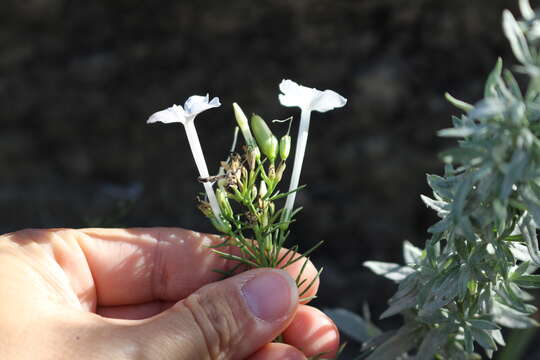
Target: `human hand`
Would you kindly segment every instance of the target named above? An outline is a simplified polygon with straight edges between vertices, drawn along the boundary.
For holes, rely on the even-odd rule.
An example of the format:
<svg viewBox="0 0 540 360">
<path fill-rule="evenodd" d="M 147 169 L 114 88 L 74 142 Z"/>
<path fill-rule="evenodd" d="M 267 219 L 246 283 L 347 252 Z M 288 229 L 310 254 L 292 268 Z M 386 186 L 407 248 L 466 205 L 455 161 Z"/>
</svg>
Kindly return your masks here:
<svg viewBox="0 0 540 360">
<path fill-rule="evenodd" d="M 215 269 L 228 270 L 234 265 L 211 252 L 208 246 L 220 240 L 216 237 L 177 228 L 140 228 L 136 229 L 71 229 L 25 230 L 0 236 L 0 359 L 167 359 L 183 360 L 206 359 L 248 359 L 253 360 L 300 359 L 322 353 L 333 357 L 339 344 L 339 334 L 334 324 L 320 311 L 307 305 L 298 305 L 298 292 L 293 280 L 299 272 L 302 261 L 297 262 L 285 271 L 273 269 L 250 270 L 221 281 Z M 317 272 L 310 262 L 303 274 L 309 281 Z M 281 333 L 287 344 L 270 342 Z M 318 284 L 314 284 L 305 296 L 315 295 Z"/>
</svg>

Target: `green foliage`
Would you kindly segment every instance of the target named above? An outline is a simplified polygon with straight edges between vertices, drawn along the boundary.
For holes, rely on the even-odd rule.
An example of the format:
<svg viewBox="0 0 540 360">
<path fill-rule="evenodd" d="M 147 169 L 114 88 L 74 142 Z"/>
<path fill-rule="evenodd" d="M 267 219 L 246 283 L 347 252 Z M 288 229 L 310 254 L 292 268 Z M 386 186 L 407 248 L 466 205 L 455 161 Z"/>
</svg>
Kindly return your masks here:
<svg viewBox="0 0 540 360">
<path fill-rule="evenodd" d="M 519 65 L 516 70 L 528 76 L 528 83 L 523 92 L 511 71 L 504 69 L 500 58 L 486 81 L 484 98 L 473 106 L 447 95 L 447 99 L 465 114 L 453 118 L 453 127 L 439 131 L 440 136 L 458 138 L 458 145 L 442 153 L 441 157 L 446 165 L 443 176 L 428 175 L 427 180 L 433 192 L 432 197 L 422 196 L 423 203 L 437 212 L 440 220 L 427 230 L 431 235 L 423 250 L 404 244 L 406 266 L 370 261 L 364 264 L 374 272 L 398 283 L 398 290 L 389 301 L 389 307 L 380 317 L 402 315 L 405 323 L 399 330 L 382 333 L 364 342 L 364 354 L 360 357 L 372 360 L 389 360 L 399 358 L 430 359 L 479 359 L 482 352 L 491 358 L 494 352 L 505 344 L 500 328 L 505 327 L 522 329 L 539 325 L 529 316 L 537 311 L 536 307 L 528 303 L 533 297 L 523 289 L 540 288 L 540 275 L 532 274 L 540 265 L 540 256 L 537 233 L 540 222 L 540 51 L 538 44 L 540 37 L 540 18 L 530 7 L 528 0 L 520 0 L 524 20 L 518 22 L 508 10 L 503 13 L 503 27 Z M 365 333 L 365 325 L 360 323 L 358 334 Z"/>
</svg>

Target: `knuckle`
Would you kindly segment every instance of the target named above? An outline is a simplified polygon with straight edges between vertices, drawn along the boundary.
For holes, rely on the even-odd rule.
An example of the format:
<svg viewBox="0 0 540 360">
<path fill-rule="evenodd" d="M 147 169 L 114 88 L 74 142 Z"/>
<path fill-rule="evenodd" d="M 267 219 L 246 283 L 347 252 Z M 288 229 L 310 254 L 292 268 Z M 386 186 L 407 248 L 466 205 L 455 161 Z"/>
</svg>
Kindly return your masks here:
<svg viewBox="0 0 540 360">
<path fill-rule="evenodd" d="M 209 359 L 229 359 L 231 349 L 234 349 L 237 345 L 238 340 L 241 336 L 240 328 L 235 315 L 234 306 L 228 296 L 205 296 L 195 293 L 186 298 L 184 302 L 184 306 L 191 314 L 204 339 L 205 349 L 205 357 Z"/>
</svg>

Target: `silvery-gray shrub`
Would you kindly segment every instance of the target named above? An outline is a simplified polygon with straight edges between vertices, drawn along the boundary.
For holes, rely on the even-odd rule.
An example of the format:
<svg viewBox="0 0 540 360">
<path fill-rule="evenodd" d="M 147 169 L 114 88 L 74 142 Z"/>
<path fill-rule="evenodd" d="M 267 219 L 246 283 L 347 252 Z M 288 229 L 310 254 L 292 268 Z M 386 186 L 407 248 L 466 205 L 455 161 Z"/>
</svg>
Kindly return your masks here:
<svg viewBox="0 0 540 360">
<path fill-rule="evenodd" d="M 400 314 L 404 320 L 403 326 L 397 330 L 382 332 L 366 319 L 342 309 L 328 311 L 345 333 L 362 342 L 364 351 L 358 358 L 374 360 L 414 359 L 418 360 L 445 359 L 479 359 L 481 347 L 489 358 L 504 342 L 500 327 L 525 328 L 539 325 L 530 316 L 538 309 L 529 303 L 532 297 L 525 289 L 540 287 L 540 275 L 533 274 L 540 265 L 540 255 L 537 234 L 540 217 L 540 14 L 532 10 L 528 0 L 520 0 L 521 20 L 517 21 L 509 11 L 503 12 L 503 29 L 519 65 L 513 69 L 525 80 L 521 85 L 510 70 L 504 68 L 501 58 L 487 79 L 483 99 L 472 105 L 456 99 L 447 94 L 447 99 L 463 112 L 452 118 L 453 127 L 439 131 L 439 136 L 458 138 L 457 146 L 442 153 L 441 157 L 445 164 L 444 176 L 428 175 L 427 180 L 434 195 L 421 197 L 426 205 L 437 212 L 440 220 L 427 230 L 431 235 L 422 251 L 406 241 L 403 246 L 404 265 L 372 261 L 364 263 L 372 271 L 398 283 L 398 290 L 389 301 L 389 306 L 381 318 Z"/>
</svg>

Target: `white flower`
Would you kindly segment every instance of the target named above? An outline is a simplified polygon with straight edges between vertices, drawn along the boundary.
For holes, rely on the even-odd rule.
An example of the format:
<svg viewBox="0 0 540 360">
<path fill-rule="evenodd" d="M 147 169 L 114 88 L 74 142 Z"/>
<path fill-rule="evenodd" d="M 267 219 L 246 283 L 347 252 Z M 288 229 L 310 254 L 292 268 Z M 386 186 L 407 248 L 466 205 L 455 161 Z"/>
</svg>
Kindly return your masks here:
<svg viewBox="0 0 540 360">
<path fill-rule="evenodd" d="M 183 124 L 185 129 L 189 144 L 197 167 L 201 178 L 208 178 L 209 174 L 198 136 L 194 122 L 195 117 L 202 112 L 211 108 L 218 107 L 221 105 L 218 97 L 214 97 L 210 102 L 208 94 L 205 96 L 193 95 L 187 99 L 183 107 L 179 105 L 174 105 L 164 110 L 154 113 L 147 121 L 147 123 L 153 123 L 157 122 L 168 123 L 173 123 L 177 122 Z M 218 222 L 221 222 L 221 212 L 211 183 L 205 181 L 203 184 L 212 210 Z"/>
<path fill-rule="evenodd" d="M 156 123 L 154 122 L 170 123 L 179 122 L 185 125 L 186 123 L 194 120 L 196 116 L 202 112 L 211 108 L 218 107 L 221 105 L 218 97 L 214 97 L 210 102 L 208 93 L 206 96 L 194 95 L 187 99 L 183 107 L 179 105 L 174 105 L 164 110 L 154 113 L 147 121 L 147 123 Z"/>
<path fill-rule="evenodd" d="M 326 112 L 335 108 L 343 107 L 348 100 L 332 90 L 327 90 L 321 91 L 317 89 L 302 86 L 291 80 L 282 80 L 279 86 L 282 94 L 279 94 L 280 103 L 284 106 L 291 107 L 299 107 L 306 110 L 311 111 Z"/>
<path fill-rule="evenodd" d="M 280 103 L 284 106 L 291 107 L 299 107 L 301 110 L 301 115 L 293 168 L 289 190 L 283 214 L 284 219 L 288 221 L 293 209 L 296 193 L 299 183 L 300 175 L 307 144 L 311 111 L 326 112 L 336 108 L 343 107 L 348 100 L 332 90 L 327 90 L 321 91 L 317 89 L 302 86 L 291 80 L 282 80 L 279 86 L 282 94 L 279 94 Z"/>
</svg>

